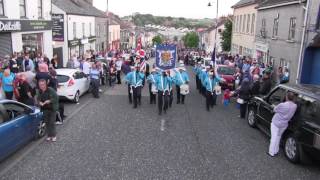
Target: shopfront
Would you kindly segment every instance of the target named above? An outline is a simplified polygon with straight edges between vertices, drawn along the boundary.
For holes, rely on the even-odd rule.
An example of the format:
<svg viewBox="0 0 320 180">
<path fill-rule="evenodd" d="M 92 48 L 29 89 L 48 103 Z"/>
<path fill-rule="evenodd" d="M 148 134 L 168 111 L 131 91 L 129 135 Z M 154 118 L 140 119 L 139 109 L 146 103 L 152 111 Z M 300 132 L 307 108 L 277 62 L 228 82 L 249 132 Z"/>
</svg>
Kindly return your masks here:
<svg viewBox="0 0 320 180">
<path fill-rule="evenodd" d="M 264 43 L 256 42 L 255 46 L 256 52 L 256 58 L 259 63 L 267 63 L 268 61 L 268 54 L 269 50 L 268 45 Z"/>
<path fill-rule="evenodd" d="M 51 38 L 52 21 L 40 20 L 0 20 L 0 57 L 11 54 L 14 52 L 21 52 L 21 51 L 34 54 L 41 53 L 41 54 L 45 53 L 52 56 L 52 36 Z"/>
</svg>

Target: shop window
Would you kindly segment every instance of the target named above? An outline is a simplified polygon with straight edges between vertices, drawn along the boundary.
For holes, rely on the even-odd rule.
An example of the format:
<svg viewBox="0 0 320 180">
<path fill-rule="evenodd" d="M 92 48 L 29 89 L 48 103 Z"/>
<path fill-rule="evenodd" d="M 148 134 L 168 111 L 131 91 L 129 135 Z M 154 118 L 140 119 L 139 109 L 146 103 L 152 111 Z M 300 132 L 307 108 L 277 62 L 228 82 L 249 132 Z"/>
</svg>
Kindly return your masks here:
<svg viewBox="0 0 320 180">
<path fill-rule="evenodd" d="M 37 33 L 35 34 L 23 34 L 22 36 L 23 50 L 28 53 L 33 54 L 43 53 L 43 34 L 41 33 Z"/>
<path fill-rule="evenodd" d="M 23 0 L 20 0 L 19 4 L 20 8 L 20 17 L 25 18 L 26 16 L 26 6 L 25 2 L 27 1 Z"/>
<path fill-rule="evenodd" d="M 38 19 L 43 18 L 43 7 L 42 9 L 43 4 L 42 0 L 38 0 L 38 16 L 40 18 Z"/>
<path fill-rule="evenodd" d="M 5 16 L 4 9 L 4 2 L 3 1 L 5 0 L 0 0 L 0 16 Z"/>
<path fill-rule="evenodd" d="M 296 27 L 296 19 L 297 18 L 294 17 L 290 18 L 289 32 L 288 39 L 289 40 L 293 40 L 295 39 Z"/>
</svg>

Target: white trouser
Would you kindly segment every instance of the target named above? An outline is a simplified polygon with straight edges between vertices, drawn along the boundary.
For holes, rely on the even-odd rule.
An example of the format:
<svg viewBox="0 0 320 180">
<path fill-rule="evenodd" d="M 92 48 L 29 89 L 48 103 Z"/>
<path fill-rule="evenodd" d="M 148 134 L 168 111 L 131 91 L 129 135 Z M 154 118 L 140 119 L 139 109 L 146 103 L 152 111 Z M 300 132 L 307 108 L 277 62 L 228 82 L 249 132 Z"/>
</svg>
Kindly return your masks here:
<svg viewBox="0 0 320 180">
<path fill-rule="evenodd" d="M 272 156 L 276 155 L 279 151 L 279 148 L 281 137 L 283 133 L 286 129 L 288 127 L 284 127 L 280 128 L 276 126 L 272 123 L 271 124 L 271 136 L 269 150 L 269 154 Z"/>
</svg>

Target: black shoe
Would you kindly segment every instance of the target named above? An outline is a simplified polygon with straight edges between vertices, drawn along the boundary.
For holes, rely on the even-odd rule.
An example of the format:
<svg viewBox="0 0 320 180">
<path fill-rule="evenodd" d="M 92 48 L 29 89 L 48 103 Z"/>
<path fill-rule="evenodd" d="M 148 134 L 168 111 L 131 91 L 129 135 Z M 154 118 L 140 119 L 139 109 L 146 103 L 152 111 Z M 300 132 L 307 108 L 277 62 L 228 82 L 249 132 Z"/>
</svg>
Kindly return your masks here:
<svg viewBox="0 0 320 180">
<path fill-rule="evenodd" d="M 275 157 L 275 155 L 271 156 L 273 155 L 269 154 L 269 152 L 266 152 L 267 155 L 271 157 Z"/>
</svg>

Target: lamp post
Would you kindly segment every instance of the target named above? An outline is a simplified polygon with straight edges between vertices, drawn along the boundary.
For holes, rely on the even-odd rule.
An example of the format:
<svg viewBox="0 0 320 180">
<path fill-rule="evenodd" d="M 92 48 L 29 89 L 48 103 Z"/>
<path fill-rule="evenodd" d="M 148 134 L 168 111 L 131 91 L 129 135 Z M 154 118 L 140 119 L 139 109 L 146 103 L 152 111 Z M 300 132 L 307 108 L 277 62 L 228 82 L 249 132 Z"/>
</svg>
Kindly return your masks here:
<svg viewBox="0 0 320 180">
<path fill-rule="evenodd" d="M 217 51 L 216 46 L 217 42 L 216 44 L 217 40 L 217 29 L 218 31 L 217 27 L 218 23 L 218 20 L 219 16 L 218 18 L 219 8 L 219 0 L 216 0 L 216 6 L 217 4 L 216 9 L 216 22 L 215 27 L 216 25 L 215 30 L 215 32 L 214 37 L 215 35 L 214 46 L 214 53 L 213 51 L 214 55 L 214 59 L 216 63 L 216 59 Z M 208 7 L 211 7 L 212 6 L 211 2 L 209 2 L 208 5 Z"/>
</svg>

